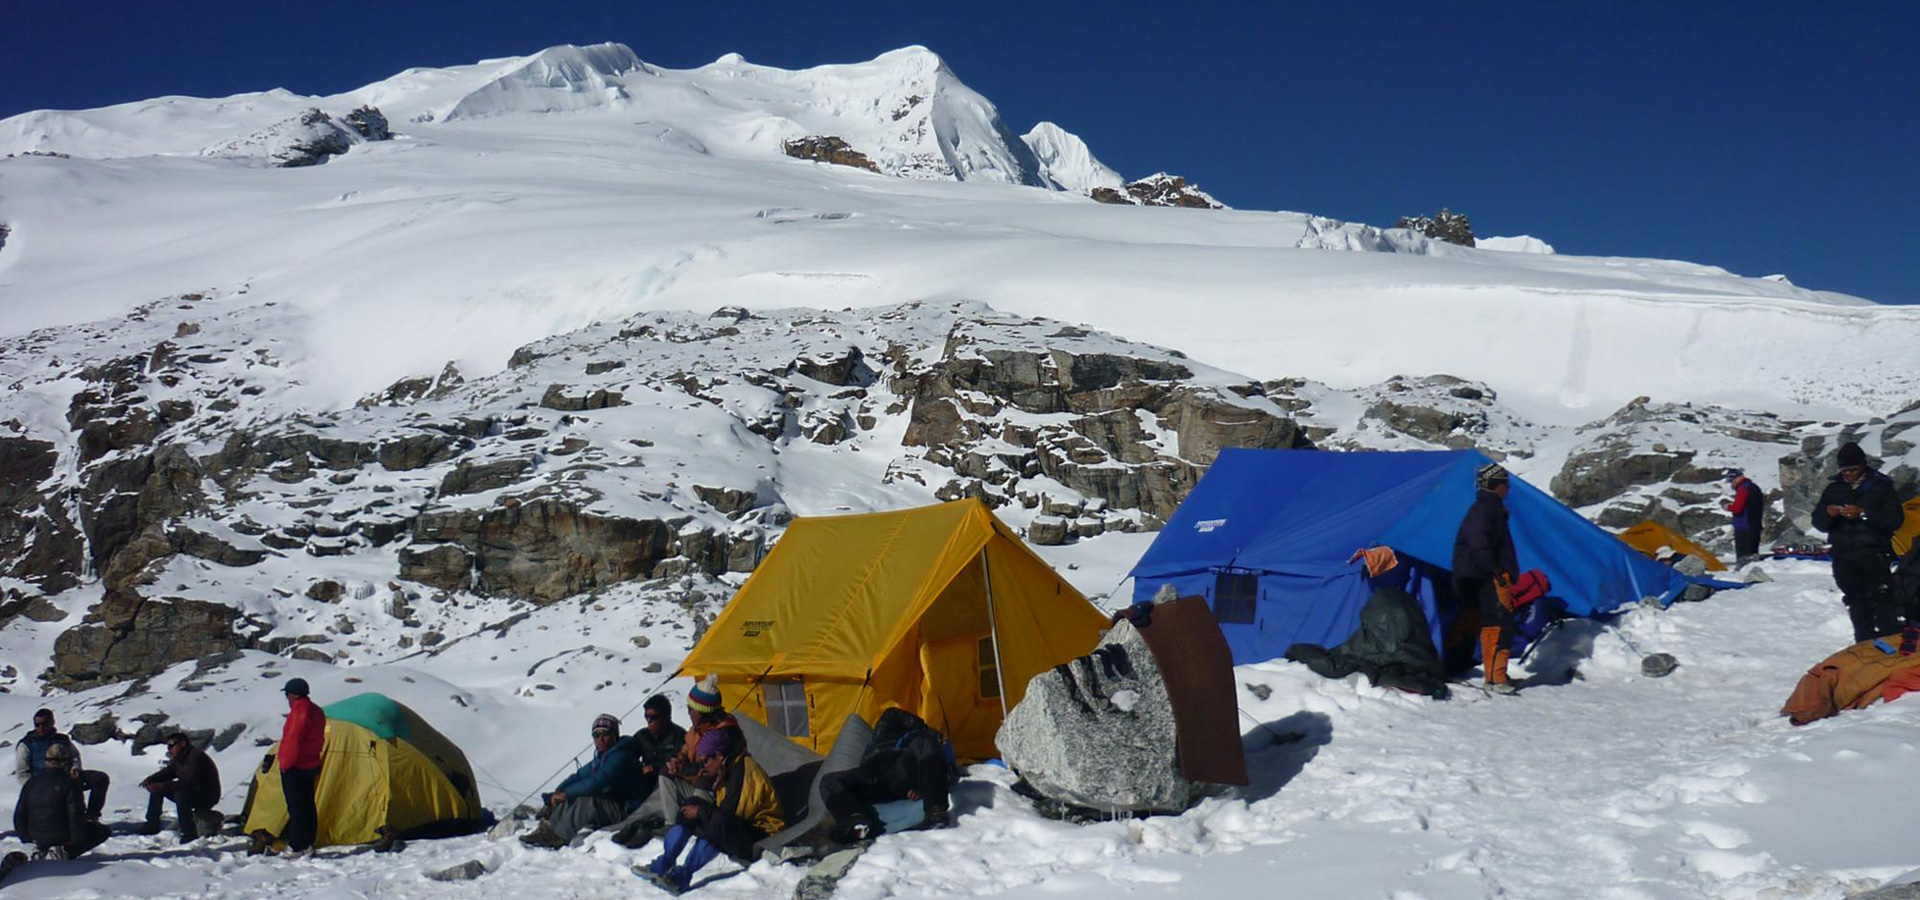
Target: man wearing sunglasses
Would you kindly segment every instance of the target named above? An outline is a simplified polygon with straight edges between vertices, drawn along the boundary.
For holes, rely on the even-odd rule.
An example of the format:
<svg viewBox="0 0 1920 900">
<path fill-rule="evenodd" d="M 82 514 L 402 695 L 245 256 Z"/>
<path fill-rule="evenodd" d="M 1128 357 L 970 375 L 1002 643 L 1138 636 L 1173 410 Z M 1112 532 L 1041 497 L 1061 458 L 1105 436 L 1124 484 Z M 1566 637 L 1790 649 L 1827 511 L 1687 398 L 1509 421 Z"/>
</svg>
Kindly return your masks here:
<svg viewBox="0 0 1920 900">
<path fill-rule="evenodd" d="M 546 817 L 529 833 L 521 837 L 522 844 L 554 850 L 566 846 L 576 835 L 620 822 L 645 796 L 646 783 L 637 758 L 637 745 L 632 737 L 621 737 L 619 718 L 603 713 L 592 721 L 590 730 L 594 751 L 593 757 L 559 785 L 547 798 Z"/>
<path fill-rule="evenodd" d="M 1891 479 L 1869 466 L 1863 449 L 1851 441 L 1838 450 L 1839 471 L 1818 499 L 1812 514 L 1812 526 L 1828 533 L 1834 577 L 1849 613 L 1856 643 L 1901 631 L 1905 611 L 1895 608 L 1890 565 L 1893 558 L 1892 537 L 1904 521 L 1904 512 Z"/>
</svg>

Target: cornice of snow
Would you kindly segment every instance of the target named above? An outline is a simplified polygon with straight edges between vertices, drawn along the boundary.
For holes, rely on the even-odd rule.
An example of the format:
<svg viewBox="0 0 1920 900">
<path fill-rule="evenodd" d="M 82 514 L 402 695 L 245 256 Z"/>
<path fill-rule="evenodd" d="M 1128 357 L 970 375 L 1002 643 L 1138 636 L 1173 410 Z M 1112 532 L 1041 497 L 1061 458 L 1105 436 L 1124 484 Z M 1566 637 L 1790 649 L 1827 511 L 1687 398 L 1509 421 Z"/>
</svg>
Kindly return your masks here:
<svg viewBox="0 0 1920 900">
<path fill-rule="evenodd" d="M 1080 137 L 1049 121 L 1042 121 L 1021 138 L 1033 152 L 1049 177 L 1063 189 L 1075 191 L 1089 191 L 1097 186 L 1123 190 L 1127 182 L 1118 172 L 1097 160 Z"/>
</svg>

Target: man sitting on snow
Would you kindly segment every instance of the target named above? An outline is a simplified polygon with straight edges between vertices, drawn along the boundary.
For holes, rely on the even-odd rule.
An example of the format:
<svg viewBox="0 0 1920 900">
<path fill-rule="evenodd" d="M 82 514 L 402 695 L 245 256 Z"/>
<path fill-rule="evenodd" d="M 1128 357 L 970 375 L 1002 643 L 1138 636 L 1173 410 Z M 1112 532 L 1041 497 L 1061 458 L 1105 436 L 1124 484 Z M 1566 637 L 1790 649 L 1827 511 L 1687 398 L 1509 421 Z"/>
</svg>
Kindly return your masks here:
<svg viewBox="0 0 1920 900">
<path fill-rule="evenodd" d="M 592 721 L 591 734 L 595 752 L 593 758 L 557 786 L 549 797 L 544 819 L 529 833 L 520 838 L 527 846 L 557 849 L 567 845 L 576 835 L 619 822 L 644 798 L 647 782 L 638 760 L 638 746 L 632 737 L 621 738 L 620 721 L 610 714 L 601 714 Z"/>
</svg>

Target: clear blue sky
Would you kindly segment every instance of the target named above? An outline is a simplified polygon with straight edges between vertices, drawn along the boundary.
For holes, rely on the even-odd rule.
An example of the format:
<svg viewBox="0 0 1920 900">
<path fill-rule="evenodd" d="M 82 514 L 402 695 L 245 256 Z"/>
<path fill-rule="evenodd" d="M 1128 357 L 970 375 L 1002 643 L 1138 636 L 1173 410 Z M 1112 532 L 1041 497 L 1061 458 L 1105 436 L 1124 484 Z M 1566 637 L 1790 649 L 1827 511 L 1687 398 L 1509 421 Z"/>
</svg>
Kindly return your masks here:
<svg viewBox="0 0 1920 900">
<path fill-rule="evenodd" d="M 728 51 L 783 68 L 863 60 L 907 43 L 929 45 L 1019 131 L 1047 119 L 1083 136 L 1101 159 L 1130 177 L 1172 170 L 1240 209 L 1289 209 L 1378 224 L 1445 206 L 1469 214 L 1480 235 L 1533 233 L 1568 253 L 1668 257 L 1716 264 L 1749 276 L 1784 272 L 1802 286 L 1850 292 L 1883 302 L 1920 302 L 1920 3 L 1341 3 L 862 3 L 488 2 L 127 2 L 123 0 L 0 0 L 0 118 L 35 108 L 85 108 L 167 94 L 215 96 L 279 86 L 311 95 L 340 92 L 417 65 L 447 65 L 532 52 L 553 43 L 626 42 L 645 60 L 675 69 L 703 64 Z"/>
</svg>

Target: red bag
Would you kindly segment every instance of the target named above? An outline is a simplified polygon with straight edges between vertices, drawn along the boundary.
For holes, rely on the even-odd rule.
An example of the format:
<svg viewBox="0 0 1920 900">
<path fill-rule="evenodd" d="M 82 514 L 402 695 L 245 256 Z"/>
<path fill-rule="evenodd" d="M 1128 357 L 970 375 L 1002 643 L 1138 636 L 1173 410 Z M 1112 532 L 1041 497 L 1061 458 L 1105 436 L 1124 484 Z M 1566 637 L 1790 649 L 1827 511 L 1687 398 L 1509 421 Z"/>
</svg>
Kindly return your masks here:
<svg viewBox="0 0 1920 900">
<path fill-rule="evenodd" d="M 1513 608 L 1518 608 L 1531 603 L 1547 595 L 1551 589 L 1551 583 L 1547 576 L 1538 569 L 1523 572 L 1514 582 L 1510 592 L 1513 600 Z"/>
</svg>

